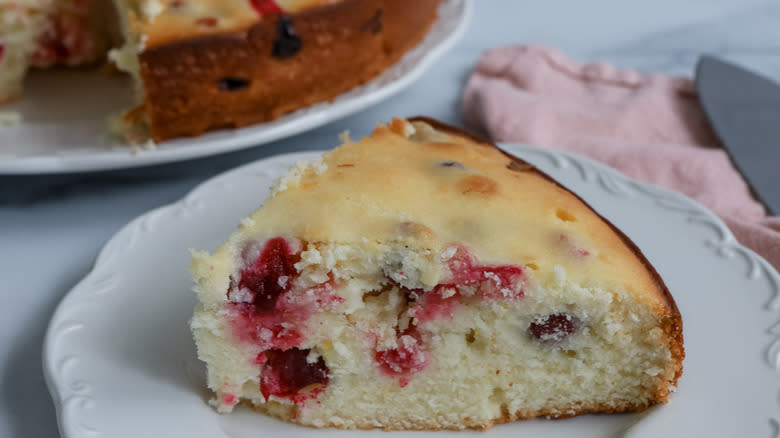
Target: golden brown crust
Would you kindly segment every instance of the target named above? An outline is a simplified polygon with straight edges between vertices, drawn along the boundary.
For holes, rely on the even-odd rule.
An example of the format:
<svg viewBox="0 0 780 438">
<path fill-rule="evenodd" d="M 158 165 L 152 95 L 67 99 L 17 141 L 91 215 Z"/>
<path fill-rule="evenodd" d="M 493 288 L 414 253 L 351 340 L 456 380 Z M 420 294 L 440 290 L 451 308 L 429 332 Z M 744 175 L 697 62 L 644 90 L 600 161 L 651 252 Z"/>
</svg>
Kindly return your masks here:
<svg viewBox="0 0 780 438">
<path fill-rule="evenodd" d="M 145 85 L 145 108 L 149 118 L 151 135 L 156 142 L 182 136 L 195 136 L 214 129 L 238 127 L 275 119 L 288 112 L 319 102 L 329 100 L 346 91 L 377 76 L 421 40 L 435 19 L 439 0 L 346 0 L 339 3 L 307 10 L 291 15 L 292 25 L 302 42 L 301 50 L 287 59 L 271 56 L 278 34 L 279 16 L 267 17 L 243 32 L 212 35 L 151 47 L 139 55 L 141 76 Z M 224 79 L 238 79 L 243 85 L 231 91 L 219 86 Z"/>
<path fill-rule="evenodd" d="M 512 170 L 524 172 L 533 172 L 563 189 L 571 193 L 589 210 L 609 226 L 637 258 L 654 279 L 659 293 L 663 298 L 667 306 L 667 313 L 663 315 L 662 328 L 669 342 L 672 356 L 679 366 L 675 376 L 671 383 L 675 385 L 682 372 L 682 362 L 685 356 L 682 331 L 682 319 L 678 308 L 668 288 L 661 277 L 636 244 L 617 227 L 597 212 L 584 200 L 575 193 L 566 188 L 554 179 L 531 164 L 502 150 L 493 142 L 476 134 L 448 125 L 437 120 L 422 116 L 418 116 L 407 119 L 412 122 L 423 122 L 430 125 L 439 131 L 470 139 L 476 143 L 492 147 L 498 149 L 511 160 L 507 167 Z M 669 394 L 659 395 L 659 400 L 666 401 Z"/>
<path fill-rule="evenodd" d="M 19 100 L 21 96 L 21 93 L 13 93 L 15 94 L 10 94 L 1 98 L 0 99 L 0 105 L 3 105 L 13 103 Z"/>
<path fill-rule="evenodd" d="M 380 427 L 385 431 L 402 430 L 458 430 L 469 429 L 486 430 L 491 428 L 495 425 L 518 420 L 545 417 L 549 419 L 564 419 L 587 414 L 606 414 L 640 412 L 660 402 L 660 400 L 644 403 L 638 403 L 630 401 L 624 401 L 611 404 L 600 403 L 562 406 L 557 408 L 530 410 L 519 410 L 513 413 L 506 409 L 502 409 L 502 415 L 492 420 L 480 421 L 467 418 L 461 423 L 445 423 L 434 420 L 430 421 L 417 421 L 405 419 L 393 420 Z M 280 420 L 317 428 L 332 427 L 367 430 L 380 428 L 372 422 L 358 420 L 346 426 L 340 423 L 334 422 L 318 425 L 303 424 L 298 421 L 298 406 L 292 405 L 275 403 L 271 404 L 255 404 L 249 401 L 244 401 L 241 405 L 252 409 L 259 413 L 273 417 Z"/>
</svg>

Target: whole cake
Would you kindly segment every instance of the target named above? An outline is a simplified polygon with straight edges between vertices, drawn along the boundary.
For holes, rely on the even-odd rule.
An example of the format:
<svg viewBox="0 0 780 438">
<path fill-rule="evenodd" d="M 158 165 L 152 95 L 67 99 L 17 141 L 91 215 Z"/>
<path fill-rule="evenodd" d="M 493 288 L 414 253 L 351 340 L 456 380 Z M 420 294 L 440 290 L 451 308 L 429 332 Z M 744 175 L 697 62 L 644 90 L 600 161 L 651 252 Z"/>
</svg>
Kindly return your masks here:
<svg viewBox="0 0 780 438">
<path fill-rule="evenodd" d="M 211 130 L 238 127 L 271 120 L 284 114 L 318 102 L 326 101 L 379 75 L 422 39 L 436 18 L 440 0 L 113 0 L 18 0 L 0 1 L 0 102 L 18 97 L 27 66 L 73 65 L 96 61 L 112 44 L 118 47 L 109 52 L 108 57 L 119 69 L 132 75 L 138 106 L 125 112 L 113 125 L 120 135 L 131 142 L 160 141 L 183 136 L 195 136 Z"/>
<path fill-rule="evenodd" d="M 504 153 L 486 141 L 428 119 L 394 120 L 358 142 L 348 142 L 310 164 L 299 164 L 277 182 L 263 207 L 242 221 L 238 231 L 212 255 L 196 252 L 191 263 L 198 301 L 191 324 L 200 359 L 208 365 L 208 385 L 217 395 L 211 402 L 219 412 L 230 412 L 239 402 L 284 420 L 317 427 L 408 429 L 488 428 L 495 423 L 538 416 L 565 417 L 592 412 L 638 411 L 668 400 L 683 369 L 682 320 L 668 289 L 635 244 L 576 196 L 528 163 Z"/>
</svg>

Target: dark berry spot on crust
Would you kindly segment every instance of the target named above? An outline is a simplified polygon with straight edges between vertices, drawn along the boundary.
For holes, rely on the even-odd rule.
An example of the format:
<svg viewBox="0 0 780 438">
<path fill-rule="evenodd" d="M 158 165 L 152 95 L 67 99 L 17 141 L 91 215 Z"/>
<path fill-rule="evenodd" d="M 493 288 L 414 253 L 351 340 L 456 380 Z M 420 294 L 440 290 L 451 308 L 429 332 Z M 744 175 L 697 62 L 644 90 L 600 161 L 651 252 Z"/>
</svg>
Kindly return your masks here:
<svg viewBox="0 0 780 438">
<path fill-rule="evenodd" d="M 240 90 L 248 87 L 251 82 L 247 79 L 232 77 L 223 77 L 218 80 L 217 84 L 219 89 L 223 91 L 228 91 L 232 92 Z"/>
<path fill-rule="evenodd" d="M 208 27 L 212 27 L 216 26 L 218 22 L 217 18 L 213 17 L 203 17 L 196 20 L 196 24 Z"/>
<path fill-rule="evenodd" d="M 288 350 L 273 349 L 265 352 L 266 359 L 261 378 L 260 386 L 261 392 L 267 401 L 271 395 L 284 398 L 294 398 L 303 390 L 314 385 L 326 386 L 329 381 L 329 370 L 321 356 L 311 364 L 307 359 L 312 350 L 293 348 Z"/>
<path fill-rule="evenodd" d="M 0 44 L 0 61 L 2 60 L 4 55 L 5 49 L 4 45 L 2 44 Z"/>
<path fill-rule="evenodd" d="M 383 27 L 382 20 L 382 13 L 383 13 L 382 9 L 377 9 L 374 15 L 362 26 L 362 30 L 370 33 L 377 34 L 381 31 Z"/>
<path fill-rule="evenodd" d="M 536 318 L 529 326 L 528 331 L 530 336 L 542 342 L 560 342 L 576 331 L 580 324 L 577 318 L 564 313 L 558 313 Z"/>
<path fill-rule="evenodd" d="M 272 55 L 275 57 L 284 59 L 295 55 L 302 48 L 302 42 L 300 38 L 295 32 L 291 18 L 287 16 L 280 16 L 278 22 L 277 37 L 273 45 Z"/>
</svg>

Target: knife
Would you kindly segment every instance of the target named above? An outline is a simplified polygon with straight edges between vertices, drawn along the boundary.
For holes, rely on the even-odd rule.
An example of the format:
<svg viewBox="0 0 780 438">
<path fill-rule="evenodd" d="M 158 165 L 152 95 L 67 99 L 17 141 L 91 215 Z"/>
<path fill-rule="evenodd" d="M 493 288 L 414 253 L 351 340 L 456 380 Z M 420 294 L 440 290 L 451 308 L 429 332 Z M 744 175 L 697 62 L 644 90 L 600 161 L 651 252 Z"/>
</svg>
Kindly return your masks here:
<svg viewBox="0 0 780 438">
<path fill-rule="evenodd" d="M 696 88 L 704 110 L 734 165 L 747 182 L 760 202 L 764 204 L 771 214 L 780 214 L 780 84 L 737 66 L 706 55 L 699 59 L 696 69 Z"/>
</svg>

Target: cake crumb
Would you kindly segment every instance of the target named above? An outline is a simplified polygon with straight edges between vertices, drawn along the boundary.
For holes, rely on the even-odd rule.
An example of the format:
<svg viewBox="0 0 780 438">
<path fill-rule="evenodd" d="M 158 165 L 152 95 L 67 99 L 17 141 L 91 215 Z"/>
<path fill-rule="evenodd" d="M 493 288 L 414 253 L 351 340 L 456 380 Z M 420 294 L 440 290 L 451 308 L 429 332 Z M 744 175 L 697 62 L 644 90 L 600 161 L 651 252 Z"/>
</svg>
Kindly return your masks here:
<svg viewBox="0 0 780 438">
<path fill-rule="evenodd" d="M 564 268 L 560 265 L 555 265 L 553 268 L 553 280 L 555 285 L 559 287 L 563 286 L 566 281 L 566 272 Z"/>
<path fill-rule="evenodd" d="M 320 156 L 312 162 L 310 166 L 314 171 L 316 175 L 320 175 L 327 171 L 328 167 L 326 163 L 324 161 L 322 156 Z"/>
<path fill-rule="evenodd" d="M 320 175 L 327 171 L 328 167 L 323 158 L 319 157 L 310 163 L 304 160 L 299 161 L 284 175 L 278 179 L 271 188 L 271 196 L 275 196 L 277 194 L 285 191 L 289 188 L 296 187 L 300 182 L 303 176 L 308 172 L 312 172 L 316 175 Z"/>
<path fill-rule="evenodd" d="M 339 140 L 344 144 L 351 144 L 355 141 L 351 138 L 349 130 L 345 130 L 338 135 Z"/>
<path fill-rule="evenodd" d="M 441 260 L 444 261 L 450 260 L 456 253 L 458 248 L 454 246 L 450 246 L 442 252 L 441 256 Z"/>
<path fill-rule="evenodd" d="M 146 18 L 149 23 L 153 22 L 157 16 L 165 10 L 165 6 L 158 0 L 154 0 L 143 3 L 142 10 L 143 14 Z"/>
</svg>

